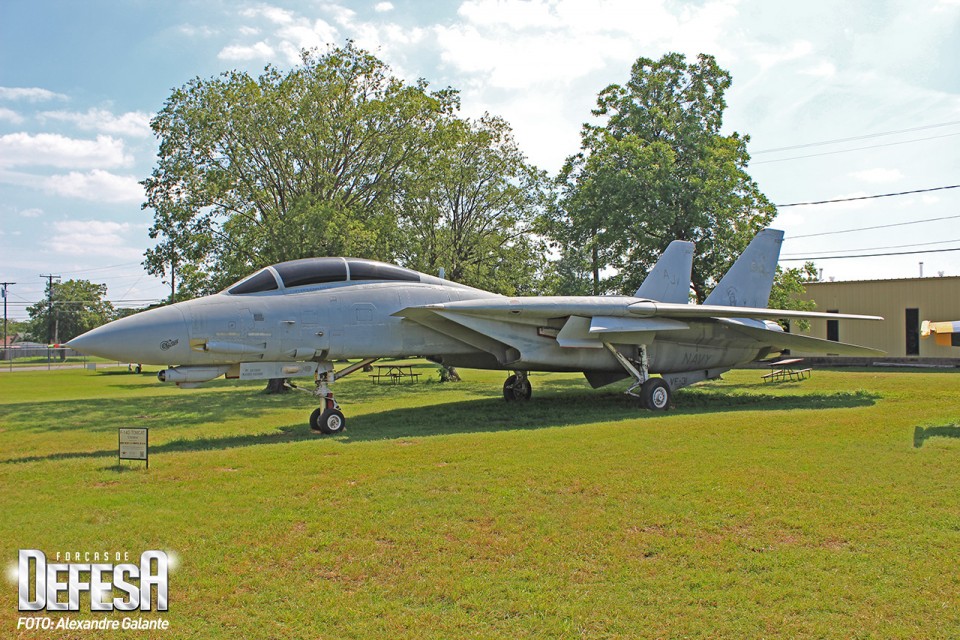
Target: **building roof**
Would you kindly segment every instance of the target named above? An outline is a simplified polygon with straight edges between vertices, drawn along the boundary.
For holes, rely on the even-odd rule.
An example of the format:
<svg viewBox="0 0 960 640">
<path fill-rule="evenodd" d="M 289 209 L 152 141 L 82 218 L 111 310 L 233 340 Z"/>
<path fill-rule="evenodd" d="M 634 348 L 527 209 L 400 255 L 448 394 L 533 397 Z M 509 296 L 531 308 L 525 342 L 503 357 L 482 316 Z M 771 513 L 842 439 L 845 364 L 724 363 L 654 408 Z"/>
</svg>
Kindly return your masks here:
<svg viewBox="0 0 960 640">
<path fill-rule="evenodd" d="M 926 277 L 922 277 L 883 279 L 853 280 L 824 281 L 808 282 L 802 283 L 806 286 L 828 285 L 856 284 L 863 283 L 900 283 L 915 282 L 952 281 L 950 282 L 960 281 L 960 276 L 930 276 Z"/>
</svg>

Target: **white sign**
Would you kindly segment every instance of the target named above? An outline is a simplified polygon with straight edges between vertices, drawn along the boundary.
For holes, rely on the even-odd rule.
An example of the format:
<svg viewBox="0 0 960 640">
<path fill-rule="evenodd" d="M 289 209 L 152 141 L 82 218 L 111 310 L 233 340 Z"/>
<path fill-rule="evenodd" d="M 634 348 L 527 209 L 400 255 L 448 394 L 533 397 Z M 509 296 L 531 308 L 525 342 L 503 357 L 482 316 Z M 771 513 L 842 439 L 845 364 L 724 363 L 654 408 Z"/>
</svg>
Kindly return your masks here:
<svg viewBox="0 0 960 640">
<path fill-rule="evenodd" d="M 118 458 L 121 460 L 148 460 L 148 428 L 119 428 L 118 444 L 119 448 Z"/>
</svg>

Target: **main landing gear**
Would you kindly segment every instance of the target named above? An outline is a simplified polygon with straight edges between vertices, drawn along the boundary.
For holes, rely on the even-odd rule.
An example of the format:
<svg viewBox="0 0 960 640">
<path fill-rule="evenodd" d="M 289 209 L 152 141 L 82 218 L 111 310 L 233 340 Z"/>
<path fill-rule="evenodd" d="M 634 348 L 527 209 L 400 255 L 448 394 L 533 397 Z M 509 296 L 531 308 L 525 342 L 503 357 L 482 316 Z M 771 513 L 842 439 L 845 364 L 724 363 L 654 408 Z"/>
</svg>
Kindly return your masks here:
<svg viewBox="0 0 960 640">
<path fill-rule="evenodd" d="M 375 362 L 378 358 L 371 358 L 349 366 L 336 373 L 331 363 L 324 362 L 319 365 L 316 377 L 316 387 L 313 394 L 321 399 L 322 405 L 312 412 L 309 420 L 310 428 L 315 432 L 330 435 L 340 433 L 345 429 L 346 421 L 329 385 L 342 378 Z"/>
<path fill-rule="evenodd" d="M 664 411 L 669 408 L 671 400 L 671 391 L 669 385 L 661 378 L 652 378 L 649 374 L 646 346 L 641 344 L 639 362 L 631 362 L 610 343 L 603 344 L 609 350 L 628 373 L 634 378 L 635 382 L 626 392 L 626 394 L 639 399 L 645 408 L 655 411 Z"/>
<path fill-rule="evenodd" d="M 525 371 L 517 371 L 507 378 L 503 386 L 503 394 L 504 398 L 507 402 L 520 401 L 529 401 L 532 395 L 532 387 Z"/>
</svg>

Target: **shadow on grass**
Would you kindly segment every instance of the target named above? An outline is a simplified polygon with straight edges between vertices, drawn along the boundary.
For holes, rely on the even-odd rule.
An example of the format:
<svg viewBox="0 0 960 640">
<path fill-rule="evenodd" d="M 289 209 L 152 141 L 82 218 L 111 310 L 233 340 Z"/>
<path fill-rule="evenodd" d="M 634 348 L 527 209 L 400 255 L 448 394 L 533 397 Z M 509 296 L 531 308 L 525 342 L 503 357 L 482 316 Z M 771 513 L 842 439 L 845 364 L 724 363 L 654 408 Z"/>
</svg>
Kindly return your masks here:
<svg viewBox="0 0 960 640">
<path fill-rule="evenodd" d="M 677 408 L 665 414 L 644 410 L 637 400 L 622 394 L 583 392 L 581 386 L 581 393 L 571 392 L 537 396 L 529 403 L 506 405 L 501 398 L 467 401 L 405 409 L 396 409 L 349 419 L 349 429 L 340 439 L 346 442 L 354 442 L 449 434 L 467 432 L 472 433 L 573 426 L 592 423 L 655 419 L 672 416 L 735 411 L 853 408 L 873 405 L 880 396 L 861 391 L 850 393 L 812 394 L 800 396 L 742 395 L 725 395 L 690 389 L 681 390 L 676 396 Z"/>
<path fill-rule="evenodd" d="M 960 439 L 960 426 L 952 425 L 946 426 L 925 427 L 916 426 L 914 433 L 914 448 L 921 448 L 928 439 L 935 437 L 940 437 Z"/>
<path fill-rule="evenodd" d="M 0 406 L 0 419 L 6 422 L 12 430 L 35 433 L 78 431 L 105 432 L 115 431 L 118 426 L 144 426 L 159 430 L 194 426 L 205 423 L 222 421 L 226 415 L 232 418 L 250 418 L 267 415 L 271 410 L 288 406 L 309 406 L 313 403 L 306 394 L 280 396 L 263 394 L 255 390 L 246 393 L 241 392 L 199 392 L 189 391 L 175 395 L 119 398 L 102 398 L 9 404 Z"/>
<path fill-rule="evenodd" d="M 485 398 L 389 410 L 351 417 L 347 405 L 348 429 L 334 440 L 343 444 L 441 435 L 539 429 L 628 420 L 644 420 L 683 415 L 737 411 L 833 409 L 871 406 L 879 396 L 861 391 L 783 396 L 760 394 L 726 394 L 695 389 L 684 389 L 676 394 L 678 408 L 665 414 L 643 410 L 635 400 L 620 393 L 589 391 L 580 387 L 579 392 L 570 390 L 561 393 L 541 392 L 532 402 L 507 405 L 501 398 Z M 181 438 L 150 446 L 151 454 L 231 449 L 266 444 L 290 443 L 322 438 L 308 429 L 305 414 L 303 423 L 283 426 L 269 433 L 189 439 Z M 273 396 L 250 395 L 243 403 L 216 397 L 224 394 L 208 394 L 201 399 L 205 409 L 191 408 L 188 412 L 198 423 L 219 416 L 260 415 L 284 399 Z M 0 464 L 89 458 L 116 457 L 117 449 L 28 456 L 3 460 Z M 182 409 L 183 401 L 175 398 L 151 399 L 161 403 L 154 408 L 171 407 L 171 414 L 163 416 L 163 422 L 184 426 L 174 409 Z M 543 385 L 544 389 L 567 387 L 566 380 Z M 355 402 L 365 393 L 351 394 L 349 400 Z M 112 424 L 99 430 L 116 429 L 117 419 Z"/>
</svg>

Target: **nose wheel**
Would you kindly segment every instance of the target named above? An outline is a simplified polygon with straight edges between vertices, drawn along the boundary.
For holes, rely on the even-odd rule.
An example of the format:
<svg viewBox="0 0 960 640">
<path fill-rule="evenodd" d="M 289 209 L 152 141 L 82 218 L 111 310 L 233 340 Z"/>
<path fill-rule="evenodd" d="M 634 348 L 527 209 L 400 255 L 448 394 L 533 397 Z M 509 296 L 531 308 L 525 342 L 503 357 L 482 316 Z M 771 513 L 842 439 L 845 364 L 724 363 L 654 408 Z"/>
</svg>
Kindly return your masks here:
<svg viewBox="0 0 960 640">
<path fill-rule="evenodd" d="M 322 405 L 312 412 L 309 420 L 310 428 L 315 432 L 329 435 L 342 432 L 345 427 L 345 418 L 328 385 L 336 379 L 336 375 L 331 367 L 318 370 L 314 395 L 322 398 Z"/>
<path fill-rule="evenodd" d="M 345 419 L 344 415 L 337 406 L 331 395 L 328 399 L 326 397 L 324 406 L 316 409 L 312 413 L 310 417 L 310 426 L 313 431 L 329 435 L 339 433 L 343 431 L 345 427 Z"/>
</svg>

